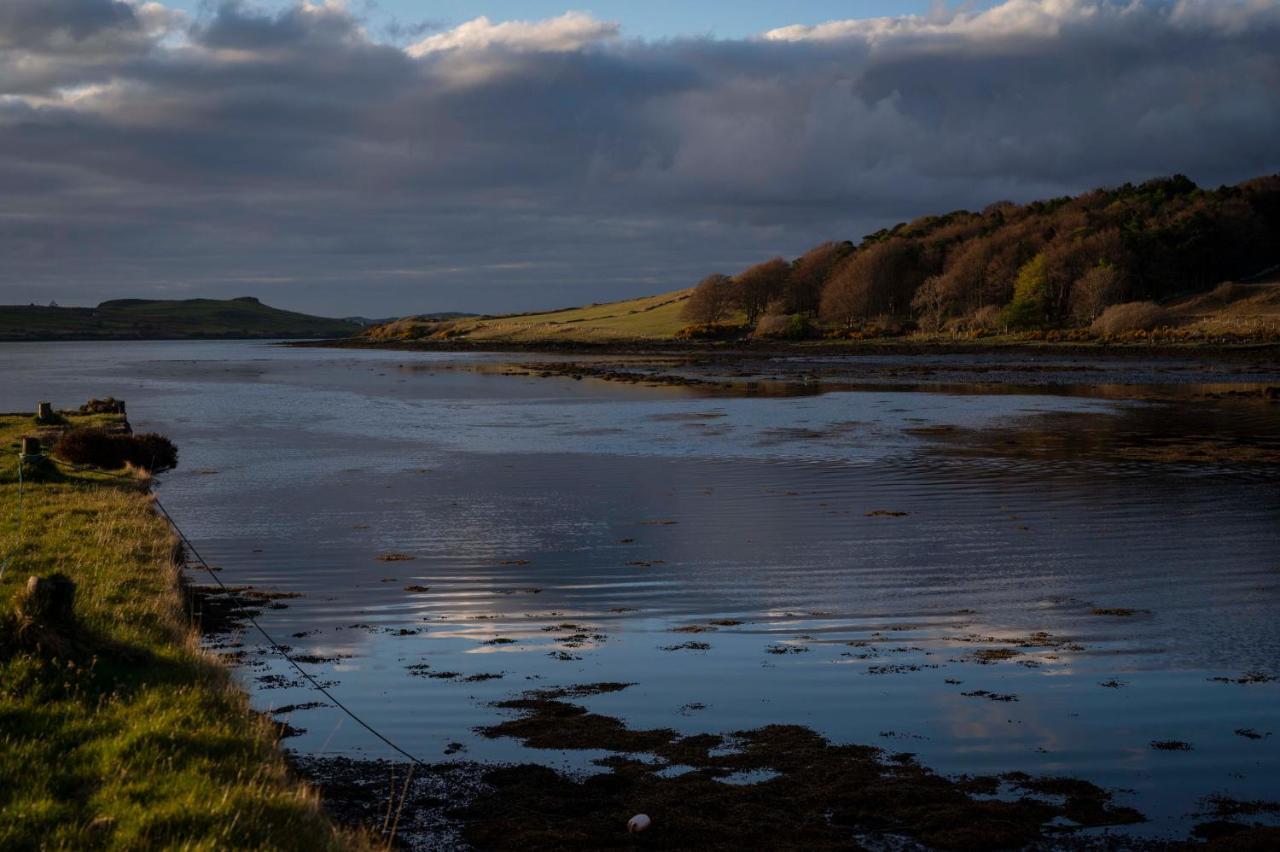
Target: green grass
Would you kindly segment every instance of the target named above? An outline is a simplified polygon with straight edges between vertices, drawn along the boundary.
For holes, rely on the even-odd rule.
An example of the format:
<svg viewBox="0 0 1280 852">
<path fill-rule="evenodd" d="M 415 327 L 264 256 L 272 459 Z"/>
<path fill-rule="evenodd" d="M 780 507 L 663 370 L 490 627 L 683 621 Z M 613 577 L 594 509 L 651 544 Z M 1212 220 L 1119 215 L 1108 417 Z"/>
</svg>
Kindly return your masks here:
<svg viewBox="0 0 1280 852">
<path fill-rule="evenodd" d="M 262 848 L 267 849 L 334 849 L 365 845 L 361 839 L 339 833 L 319 809 L 314 793 L 289 776 L 275 743 L 272 723 L 253 713 L 223 666 L 203 651 L 186 619 L 170 531 L 153 510 L 145 479 L 98 474 L 27 471 L 21 539 L 17 527 L 17 439 L 36 430 L 33 417 L 0 415 L 0 554 L 17 553 L 0 584 L 0 849 Z M 59 631 L 60 653 L 51 652 L 47 635 L 38 647 L 31 631 L 20 631 L 17 604 L 29 574 L 45 576 L 61 571 L 76 582 L 76 627 Z M 72 425 L 102 424 L 114 416 L 71 417 Z"/>
<path fill-rule="evenodd" d="M 345 337 L 359 332 L 360 326 L 344 320 L 330 319 L 277 309 L 248 298 L 227 300 L 202 299 L 180 300 L 116 300 L 105 302 L 95 308 L 26 306 L 0 306 L 0 340 L 248 338 L 316 338 Z"/>
</svg>

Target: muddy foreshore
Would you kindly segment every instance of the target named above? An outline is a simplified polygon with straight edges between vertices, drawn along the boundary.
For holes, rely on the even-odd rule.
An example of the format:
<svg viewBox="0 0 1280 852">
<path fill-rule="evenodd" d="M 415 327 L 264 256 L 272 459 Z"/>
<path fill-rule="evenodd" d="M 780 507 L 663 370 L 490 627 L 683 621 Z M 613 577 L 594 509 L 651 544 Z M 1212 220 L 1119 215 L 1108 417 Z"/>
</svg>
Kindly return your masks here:
<svg viewBox="0 0 1280 852">
<path fill-rule="evenodd" d="M 318 790 L 326 812 L 340 825 L 381 838 L 389 847 L 415 850 L 712 849 L 878 850 L 1093 849 L 1266 849 L 1280 842 L 1280 802 L 1237 800 L 1215 795 L 1204 799 L 1189 837 L 1146 841 L 1125 834 L 1125 827 L 1146 822 L 1143 812 L 1117 801 L 1117 792 L 1079 778 L 1012 771 L 986 775 L 942 775 L 921 764 L 913 753 L 871 745 L 833 743 L 804 726 L 771 724 L 749 730 L 683 735 L 669 728 L 637 729 L 585 706 L 593 697 L 620 692 L 635 685 L 623 682 L 598 682 L 516 692 L 493 704 L 506 718 L 475 730 L 482 738 L 511 739 L 546 753 L 584 752 L 604 755 L 590 761 L 599 771 L 569 773 L 535 763 L 508 764 L 465 761 L 429 763 L 312 755 L 286 751 L 291 768 Z M 242 587 L 191 586 L 190 591 L 208 647 L 236 665 L 247 662 L 241 634 L 248 617 L 294 596 Z M 980 665 L 1013 658 L 1029 647 L 1068 648 L 1070 643 L 1040 632 L 971 654 Z M 296 711 L 325 706 L 325 702 L 280 706 L 271 712 L 282 740 L 303 732 L 287 723 Z M 640 812 L 651 817 L 652 827 L 640 836 L 627 833 L 627 819 Z M 1187 750 L 1186 743 L 1151 741 L 1150 749 Z M 968 693 L 995 701 L 1018 701 L 1018 696 L 980 692 Z M 1132 617 L 1137 611 L 1098 609 L 1097 616 Z"/>
<path fill-rule="evenodd" d="M 629 684 L 601 683 L 513 694 L 497 704 L 510 718 L 477 732 L 553 753 L 580 750 L 607 754 L 594 762 L 600 771 L 573 775 L 536 764 L 502 765 L 471 762 L 427 764 L 294 755 L 295 767 L 320 788 L 327 810 L 344 823 L 371 828 L 406 848 L 547 849 L 661 848 L 666 849 L 980 849 L 1003 848 L 1169 849 L 1176 848 L 1261 849 L 1280 845 L 1280 829 L 1259 824 L 1256 816 L 1280 814 L 1280 803 L 1207 799 L 1189 837 L 1138 841 L 1123 831 L 1145 817 L 1114 800 L 1116 793 L 1081 779 L 1010 772 L 986 776 L 944 776 L 919 763 L 912 754 L 857 744 L 833 744 L 807 728 L 785 725 L 684 737 L 668 729 L 640 730 L 584 707 L 595 694 L 625 689 Z M 475 345 L 372 345 L 376 349 L 545 354 L 478 365 L 403 364 L 405 370 L 473 369 L 519 376 L 686 388 L 695 394 L 801 395 L 866 387 L 932 390 L 973 386 L 1146 400 L 1195 400 L 1207 418 L 1179 441 L 1163 435 L 1159 405 L 1107 420 L 1107 426 L 1091 429 L 1081 416 L 1055 414 L 1002 430 L 941 429 L 926 435 L 942 453 L 1008 455 L 1029 459 L 1085 456 L 1099 460 L 1253 465 L 1280 463 L 1280 445 L 1224 429 L 1241 405 L 1260 416 L 1280 409 L 1280 351 L 1276 347 L 1238 348 L 1036 346 L 1032 347 L 806 347 L 698 348 Z M 641 835 L 628 835 L 625 822 L 636 812 L 650 815 L 654 826 Z M 369 346 L 346 342 L 305 345 Z"/>
<path fill-rule="evenodd" d="M 521 354 L 508 365 L 476 365 L 476 369 L 499 369 L 545 377 L 590 378 L 647 385 L 696 387 L 703 391 L 779 395 L 808 394 L 868 387 L 925 390 L 961 385 L 985 390 L 1007 388 L 1070 388 L 1089 395 L 1152 398 L 1155 388 L 1181 388 L 1176 395 L 1185 399 L 1190 386 L 1200 386 L 1203 397 L 1249 397 L 1280 400 L 1280 346 L 1089 346 L 1077 344 L 1003 345 L 959 343 L 947 346 L 908 343 L 816 344 L 590 345 L 473 344 L 445 341 L 376 343 L 357 339 L 287 344 L 291 346 L 475 354 Z"/>
<path fill-rule="evenodd" d="M 1112 792 L 1080 779 L 1010 772 L 991 776 L 944 777 L 917 763 L 914 754 L 861 745 L 835 745 L 803 726 L 775 725 L 727 734 L 680 735 L 670 729 L 638 730 L 566 700 L 625 689 L 629 684 L 601 683 L 529 692 L 496 705 L 513 714 L 509 721 L 479 730 L 484 736 L 517 738 L 527 746 L 552 750 L 587 749 L 610 753 L 594 762 L 602 771 L 573 776 L 537 764 L 493 765 L 466 762 L 431 764 L 294 755 L 293 766 L 319 788 L 326 810 L 344 824 L 370 830 L 404 849 L 776 849 L 785 850 L 932 849 L 1265 849 L 1280 843 L 1280 829 L 1255 822 L 1257 815 L 1280 813 L 1280 803 L 1210 798 L 1188 839 L 1143 842 L 1123 835 L 1121 827 L 1146 821 L 1138 810 L 1114 803 Z M 653 826 L 643 834 L 628 834 L 627 821 L 633 814 L 649 815 Z"/>
</svg>

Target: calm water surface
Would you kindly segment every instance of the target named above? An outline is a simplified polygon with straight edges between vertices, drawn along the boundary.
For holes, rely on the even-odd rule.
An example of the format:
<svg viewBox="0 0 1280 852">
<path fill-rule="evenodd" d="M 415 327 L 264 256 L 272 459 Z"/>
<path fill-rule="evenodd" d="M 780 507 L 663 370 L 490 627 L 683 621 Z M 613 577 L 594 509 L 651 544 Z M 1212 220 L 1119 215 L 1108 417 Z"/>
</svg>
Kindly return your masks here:
<svg viewBox="0 0 1280 852">
<path fill-rule="evenodd" d="M 427 760 L 527 760 L 585 769 L 597 753 L 547 753 L 477 736 L 471 729 L 503 718 L 489 703 L 525 689 L 606 680 L 635 682 L 628 690 L 585 700 L 591 708 L 640 726 L 723 733 L 778 721 L 805 724 L 838 741 L 878 744 L 948 773 L 1025 772 L 1081 776 L 1110 788 L 1153 818 L 1138 835 L 1184 834 L 1207 794 L 1276 799 L 1280 784 L 1280 682 L 1237 683 L 1245 674 L 1280 675 L 1280 468 L 1099 461 L 1083 449 L 1034 460 L 950 454 L 929 436 L 943 426 L 993 430 L 1065 420 L 1088 441 L 1135 420 L 1170 431 L 1225 427 L 1273 444 L 1280 436 L 1276 406 L 1204 401 L 1178 406 L 1043 393 L 905 392 L 873 389 L 796 397 L 757 397 L 503 374 L 513 356 L 296 350 L 253 343 L 6 344 L 2 406 L 25 410 L 42 398 L 64 407 L 109 394 L 127 399 L 135 428 L 168 433 L 180 445 L 181 468 L 160 478 L 160 497 L 227 583 L 302 594 L 260 620 L 297 653 L 337 659 L 310 666 L 347 703 L 399 744 Z M 382 757 L 390 752 L 330 707 L 293 713 L 299 751 Z M 244 636 L 251 655 L 239 674 L 262 710 L 315 700 L 282 663 Z M 1152 740 L 1186 740 L 1192 751 L 1155 751 Z M 988 663 L 979 652 L 1002 647 L 1018 653 Z"/>
</svg>

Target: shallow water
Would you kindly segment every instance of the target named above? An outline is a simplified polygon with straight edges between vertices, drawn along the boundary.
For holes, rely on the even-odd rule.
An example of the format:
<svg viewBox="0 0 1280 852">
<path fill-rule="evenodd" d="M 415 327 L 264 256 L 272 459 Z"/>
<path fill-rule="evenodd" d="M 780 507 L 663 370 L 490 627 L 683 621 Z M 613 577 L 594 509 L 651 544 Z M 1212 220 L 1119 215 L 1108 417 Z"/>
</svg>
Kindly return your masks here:
<svg viewBox="0 0 1280 852">
<path fill-rule="evenodd" d="M 63 407 L 108 394 L 127 399 L 135 429 L 166 432 L 179 443 L 182 467 L 159 478 L 159 496 L 227 583 L 302 594 L 259 620 L 297 653 L 342 659 L 308 665 L 370 723 L 424 760 L 531 760 L 584 769 L 597 754 L 536 752 L 471 731 L 504 717 L 487 703 L 533 687 L 610 680 L 637 684 L 583 703 L 635 725 L 721 733 L 779 721 L 805 724 L 838 741 L 878 744 L 948 773 L 1025 772 L 1079 776 L 1114 789 L 1153 820 L 1130 831 L 1147 836 L 1183 835 L 1206 794 L 1273 799 L 1280 784 L 1280 682 L 1235 683 L 1244 673 L 1280 674 L 1280 465 L 1118 461 L 1101 452 L 1118 436 L 1182 437 L 1230 431 L 1236 442 L 1275 446 L 1280 434 L 1277 406 L 1250 402 L 1149 403 L 1003 386 L 990 394 L 968 386 L 930 393 L 875 388 L 804 396 L 755 396 L 503 374 L 515 356 L 308 350 L 221 343 L 7 344 L 0 406 L 23 410 L 46 398 Z M 305 752 L 390 756 L 385 747 L 328 707 L 291 715 L 304 734 L 287 742 Z M 251 657 L 239 674 L 263 710 L 316 699 L 246 634 Z M 947 426 L 974 435 L 1070 430 L 1045 453 L 958 452 Z M 1189 741 L 1192 751 L 1155 751 L 1152 740 Z M 988 662 L 975 654 L 1001 647 L 1018 653 Z M 413 556 L 409 561 L 378 561 L 385 552 Z"/>
</svg>

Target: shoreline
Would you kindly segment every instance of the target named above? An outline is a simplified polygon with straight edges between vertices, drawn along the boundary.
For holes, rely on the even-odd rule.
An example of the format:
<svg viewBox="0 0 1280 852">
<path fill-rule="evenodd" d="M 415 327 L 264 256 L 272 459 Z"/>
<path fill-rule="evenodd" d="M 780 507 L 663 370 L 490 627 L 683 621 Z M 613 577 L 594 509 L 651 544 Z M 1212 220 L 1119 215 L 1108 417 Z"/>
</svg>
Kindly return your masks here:
<svg viewBox="0 0 1280 852">
<path fill-rule="evenodd" d="M 616 342 L 560 341 L 524 342 L 520 341 L 404 340 L 381 341 L 359 338 L 325 340 L 285 341 L 281 345 L 299 348 L 322 348 L 471 353 L 504 353 L 610 355 L 656 355 L 729 359 L 758 356 L 849 356 L 972 356 L 995 355 L 1084 357 L 1121 360 L 1208 358 L 1223 360 L 1261 360 L 1280 366 L 1280 343 L 1235 344 L 1206 342 L 1101 344 L 1097 343 L 1026 341 L 991 341 L 917 342 L 891 338 L 861 341 L 757 342 L 620 341 Z"/>
<path fill-rule="evenodd" d="M 641 387 L 674 389 L 707 396 L 805 396 L 837 391 L 907 391 L 953 393 L 1051 393 L 1153 401 L 1193 399 L 1280 402 L 1280 350 L 1233 350 L 1218 357 L 1166 349 L 1036 350 L 992 348 L 919 352 L 862 349 L 856 352 L 805 348 L 730 348 L 650 347 L 547 350 L 529 347 L 499 349 L 467 345 L 372 344 L 362 341 L 281 344 L 306 348 L 356 348 L 367 351 L 430 351 L 461 354 L 512 354 L 510 361 L 481 361 L 471 367 L 479 372 L 538 379 L 555 378 L 623 383 Z M 443 362 L 399 363 L 401 370 L 447 369 Z"/>
<path fill-rule="evenodd" d="M 63 429 L 84 425 L 122 432 L 129 428 L 124 415 L 62 411 L 43 426 L 28 414 L 0 414 L 0 489 L 6 558 L 13 557 L 0 583 L 0 715 L 7 733 L 0 765 L 0 848 L 156 847 L 174 845 L 189 848 L 367 848 L 362 835 L 335 826 L 320 808 L 318 793 L 287 769 L 278 725 L 253 710 L 227 664 L 202 648 L 181 548 L 167 522 L 154 510 L 149 473 L 67 469 L 45 455 L 18 461 L 17 437 L 37 433 L 46 449 Z M 41 605 L 28 589 L 28 577 L 64 577 L 74 596 L 56 610 Z"/>
</svg>

